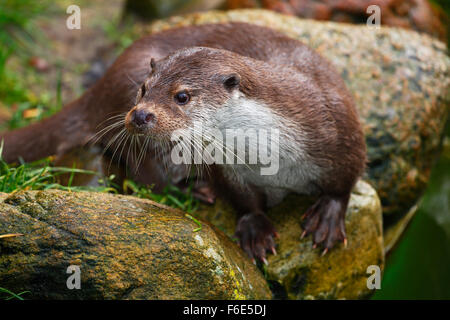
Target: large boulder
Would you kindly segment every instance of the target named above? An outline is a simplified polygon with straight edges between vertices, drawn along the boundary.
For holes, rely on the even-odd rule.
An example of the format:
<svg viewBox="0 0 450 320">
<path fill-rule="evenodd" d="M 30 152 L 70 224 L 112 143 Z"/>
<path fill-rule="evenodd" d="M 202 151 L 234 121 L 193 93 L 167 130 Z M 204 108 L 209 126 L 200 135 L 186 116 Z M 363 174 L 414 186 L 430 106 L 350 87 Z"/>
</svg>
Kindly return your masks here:
<svg viewBox="0 0 450 320">
<path fill-rule="evenodd" d="M 230 239 L 207 223 L 202 222 L 200 231 L 196 222 L 181 212 L 153 202 L 133 197 L 100 193 L 51 191 L 27 191 L 9 195 L 0 194 L 0 235 L 11 234 L 23 234 L 9 237 L 0 238 L 0 286 L 14 292 L 30 291 L 25 297 L 35 299 L 270 299 L 272 295 L 262 274 Z M 71 274 L 67 274 L 67 268 L 72 265 L 79 266 L 81 274 L 81 289 L 68 289 L 66 283 Z"/>
</svg>

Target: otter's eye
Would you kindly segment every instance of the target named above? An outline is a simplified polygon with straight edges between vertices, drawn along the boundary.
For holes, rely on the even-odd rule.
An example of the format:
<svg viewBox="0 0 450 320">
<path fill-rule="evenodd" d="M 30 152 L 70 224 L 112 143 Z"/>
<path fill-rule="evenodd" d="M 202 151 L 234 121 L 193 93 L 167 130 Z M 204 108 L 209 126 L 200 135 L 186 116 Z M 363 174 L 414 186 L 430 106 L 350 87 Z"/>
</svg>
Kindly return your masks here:
<svg viewBox="0 0 450 320">
<path fill-rule="evenodd" d="M 141 87 L 141 92 L 140 96 L 141 98 L 145 95 L 146 91 L 145 82 Z"/>
<path fill-rule="evenodd" d="M 180 105 L 183 105 L 187 103 L 190 99 L 190 98 L 189 94 L 185 91 L 182 91 L 175 94 L 174 98 L 176 103 Z"/>
<path fill-rule="evenodd" d="M 135 105 L 136 104 L 142 99 L 146 92 L 145 84 L 143 84 L 138 91 L 135 101 Z"/>
</svg>

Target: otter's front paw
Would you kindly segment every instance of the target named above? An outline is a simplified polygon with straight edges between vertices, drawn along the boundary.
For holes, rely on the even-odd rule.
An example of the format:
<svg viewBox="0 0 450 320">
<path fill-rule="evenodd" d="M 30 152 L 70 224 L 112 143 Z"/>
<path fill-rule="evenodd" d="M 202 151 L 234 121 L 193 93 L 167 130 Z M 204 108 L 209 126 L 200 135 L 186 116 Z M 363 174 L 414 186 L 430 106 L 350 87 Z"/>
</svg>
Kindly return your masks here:
<svg viewBox="0 0 450 320">
<path fill-rule="evenodd" d="M 273 226 L 267 217 L 262 213 L 250 213 L 241 217 L 238 222 L 235 235 L 239 238 L 239 244 L 243 250 L 247 253 L 255 264 L 255 259 L 259 260 L 267 264 L 266 255 L 266 250 L 276 254 L 274 238 L 278 236 Z"/>
<path fill-rule="evenodd" d="M 309 208 L 303 217 L 303 232 L 301 238 L 311 234 L 313 235 L 314 249 L 317 245 L 321 245 L 324 249 L 322 255 L 326 254 L 338 241 L 343 241 L 345 246 L 347 243 L 345 228 L 345 217 L 348 201 L 348 197 L 338 197 L 322 196 L 316 203 Z"/>
</svg>

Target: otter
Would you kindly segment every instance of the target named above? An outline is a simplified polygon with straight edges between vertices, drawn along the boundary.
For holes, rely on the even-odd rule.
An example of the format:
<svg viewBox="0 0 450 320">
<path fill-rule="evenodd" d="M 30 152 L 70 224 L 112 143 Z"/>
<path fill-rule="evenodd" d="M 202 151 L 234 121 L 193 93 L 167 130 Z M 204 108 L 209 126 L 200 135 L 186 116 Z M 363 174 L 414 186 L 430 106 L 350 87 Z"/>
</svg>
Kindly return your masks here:
<svg viewBox="0 0 450 320">
<path fill-rule="evenodd" d="M 304 230 L 302 237 L 312 234 L 314 246 L 322 245 L 324 254 L 339 241 L 347 242 L 344 220 L 351 190 L 365 169 L 366 149 L 363 133 L 352 97 L 339 74 L 329 62 L 303 43 L 268 28 L 245 23 L 221 23 L 172 29 L 150 35 L 135 42 L 118 58 L 101 79 L 82 96 L 65 107 L 58 113 L 33 125 L 4 134 L 4 159 L 9 162 L 22 158 L 27 162 L 51 155 L 61 155 L 76 147 L 89 143 L 97 145 L 106 150 L 106 156 L 117 157 L 123 167 L 136 166 L 135 177 L 138 181 L 156 185 L 154 190 L 160 190 L 166 183 L 180 181 L 191 174 L 190 164 L 175 164 L 170 161 L 173 132 L 186 132 L 193 129 L 194 123 L 201 121 L 207 130 L 246 129 L 277 130 L 279 137 L 277 145 L 278 171 L 270 176 L 259 173 L 262 163 L 247 165 L 211 163 L 195 165 L 208 172 L 207 178 L 216 191 L 227 198 L 239 214 L 236 231 L 240 246 L 254 262 L 258 260 L 267 263 L 266 252 L 276 253 L 275 246 L 276 231 L 265 214 L 267 208 L 278 203 L 289 193 L 317 195 L 318 199 L 303 215 L 302 222 Z M 130 144 L 142 146 L 139 153 L 130 156 Z M 109 125 L 105 119 L 110 119 L 114 123 Z"/>
</svg>

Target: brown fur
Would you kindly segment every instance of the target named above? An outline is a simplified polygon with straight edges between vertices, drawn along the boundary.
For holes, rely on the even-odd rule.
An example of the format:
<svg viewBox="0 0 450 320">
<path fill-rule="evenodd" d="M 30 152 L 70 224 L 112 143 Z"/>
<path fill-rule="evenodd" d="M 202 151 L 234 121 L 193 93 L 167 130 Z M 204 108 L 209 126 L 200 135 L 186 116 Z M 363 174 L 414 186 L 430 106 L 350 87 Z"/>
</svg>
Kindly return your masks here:
<svg viewBox="0 0 450 320">
<path fill-rule="evenodd" d="M 268 105 L 280 116 L 291 120 L 295 127 L 298 123 L 306 137 L 306 150 L 315 163 L 331 172 L 319 185 L 324 192 L 340 195 L 348 193 L 364 169 L 365 157 L 365 145 L 362 131 L 353 102 L 342 80 L 331 65 L 322 58 L 308 49 L 308 56 L 303 55 L 301 59 L 308 59 L 315 67 L 311 68 L 309 62 L 305 68 L 302 61 L 295 63 L 295 49 L 288 40 L 284 47 L 291 54 L 288 59 L 283 54 L 283 59 L 266 62 L 223 50 L 204 48 L 192 55 L 179 50 L 174 58 L 170 56 L 159 63 L 153 73 L 144 82 L 147 89 L 145 96 L 141 97 L 137 106 L 128 113 L 126 122 L 129 127 L 130 115 L 136 108 L 149 110 L 155 114 L 158 123 L 150 129 L 144 129 L 143 133 L 168 139 L 173 131 L 187 126 L 191 120 L 189 116 L 190 108 L 198 108 L 203 103 L 219 109 L 229 98 L 229 94 L 220 82 L 221 78 L 232 73 L 241 76 L 239 89 L 247 97 Z M 180 107 L 173 100 L 174 94 L 182 89 L 191 93 L 191 106 Z M 299 76 L 307 78 L 299 87 Z M 292 133 L 296 133 L 296 128 L 292 128 Z"/>
<path fill-rule="evenodd" d="M 10 163 L 22 157 L 26 162 L 54 154 L 62 154 L 75 147 L 86 144 L 97 132 L 106 126 L 105 120 L 112 115 L 128 112 L 126 122 L 128 130 L 133 131 L 129 110 L 148 107 L 155 115 L 158 123 L 150 129 L 153 137 L 164 139 L 173 130 L 189 122 L 189 114 L 173 102 L 173 95 L 184 86 L 191 91 L 193 99 L 202 99 L 206 92 L 210 104 L 220 106 L 227 94 L 224 88 L 216 85 L 219 78 L 236 72 L 240 77 L 239 89 L 245 96 L 269 106 L 276 114 L 291 120 L 293 136 L 296 132 L 295 123 L 301 125 L 306 142 L 305 149 L 316 165 L 330 170 L 326 178 L 314 182 L 321 191 L 321 199 L 307 212 L 306 233 L 314 233 L 314 241 L 330 248 L 336 241 L 345 239 L 343 220 L 351 189 L 363 171 L 366 158 L 364 138 L 353 101 L 340 76 L 326 60 L 305 45 L 268 28 L 242 23 L 228 23 L 178 28 L 151 35 L 137 41 L 122 54 L 99 81 L 81 97 L 68 105 L 59 113 L 34 125 L 6 133 L 3 137 L 5 143 L 3 157 Z M 230 193 L 237 196 L 245 194 L 243 201 L 234 201 L 237 207 L 244 202 L 243 215 L 237 229 L 241 245 L 251 256 L 265 260 L 265 249 L 274 250 L 273 238 L 275 231 L 263 214 L 264 208 L 261 192 L 252 186 L 236 186 L 225 179 L 219 169 L 215 168 L 215 182 L 221 181 Z M 162 172 L 154 150 L 150 147 L 146 161 L 136 175 L 143 182 L 156 184 L 158 190 L 169 180 Z M 194 57 L 178 56 L 174 61 L 164 57 L 187 47 L 203 47 L 216 49 L 202 52 Z M 117 132 L 113 130 L 101 137 L 97 144 L 105 148 Z M 136 95 L 143 84 L 147 95 L 139 98 L 136 106 Z M 149 76 L 149 66 L 151 57 L 158 62 Z M 116 144 L 112 144 L 108 149 L 112 151 Z M 204 94 L 195 94 L 196 90 Z"/>
</svg>

